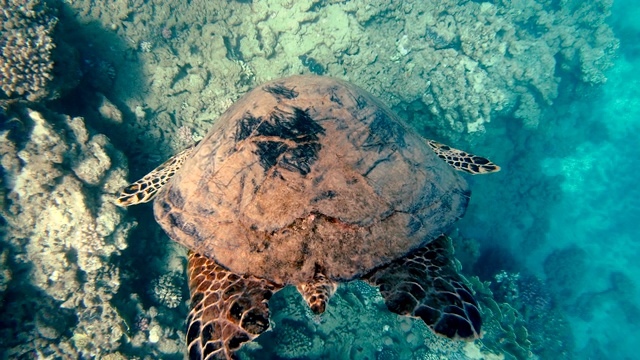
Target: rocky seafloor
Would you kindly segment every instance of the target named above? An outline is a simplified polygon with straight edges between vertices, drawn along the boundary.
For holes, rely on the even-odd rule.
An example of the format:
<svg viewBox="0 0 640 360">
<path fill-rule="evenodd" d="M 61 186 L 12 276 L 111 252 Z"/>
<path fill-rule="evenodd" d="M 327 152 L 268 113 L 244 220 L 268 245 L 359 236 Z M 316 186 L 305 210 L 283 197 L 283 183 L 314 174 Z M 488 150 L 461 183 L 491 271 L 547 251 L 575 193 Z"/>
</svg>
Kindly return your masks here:
<svg viewBox="0 0 640 360">
<path fill-rule="evenodd" d="M 377 291 L 358 281 L 341 286 L 324 316 L 313 316 L 295 290 L 287 288 L 271 299 L 274 329 L 243 349 L 241 358 L 334 359 L 410 359 L 573 358 L 577 349 L 557 290 L 580 274 L 560 270 L 568 258 L 578 267 L 585 262 L 579 248 L 550 255 L 541 273 L 525 272 L 508 260 L 508 249 L 483 250 L 507 236 L 500 228 L 515 228 L 523 249 L 535 249 L 540 235 L 549 225 L 539 201 L 501 211 L 483 212 L 480 205 L 497 198 L 505 202 L 519 202 L 526 189 L 527 196 L 548 199 L 560 196 L 560 191 L 545 174 L 528 172 L 531 153 L 550 144 L 548 129 L 562 120 L 549 116 L 553 103 L 588 95 L 604 83 L 619 43 L 606 21 L 612 2 L 552 1 L 304 1 L 148 2 L 140 0 L 2 1 L 0 84 L 1 125 L 0 248 L 0 353 L 7 358 L 181 359 L 184 355 L 184 324 L 188 307 L 184 249 L 170 241 L 153 220 L 149 205 L 124 211 L 113 204 L 119 190 L 185 146 L 201 138 L 224 110 L 249 89 L 272 78 L 310 72 L 349 80 L 378 96 L 425 136 L 484 154 L 504 167 L 500 178 L 472 179 L 475 197 L 466 216 L 492 229 L 482 232 L 463 226 L 453 234 L 458 259 L 482 306 L 486 334 L 476 343 L 451 342 L 432 335 L 423 323 L 388 313 Z M 627 279 L 620 276 L 613 281 L 619 288 Z"/>
</svg>

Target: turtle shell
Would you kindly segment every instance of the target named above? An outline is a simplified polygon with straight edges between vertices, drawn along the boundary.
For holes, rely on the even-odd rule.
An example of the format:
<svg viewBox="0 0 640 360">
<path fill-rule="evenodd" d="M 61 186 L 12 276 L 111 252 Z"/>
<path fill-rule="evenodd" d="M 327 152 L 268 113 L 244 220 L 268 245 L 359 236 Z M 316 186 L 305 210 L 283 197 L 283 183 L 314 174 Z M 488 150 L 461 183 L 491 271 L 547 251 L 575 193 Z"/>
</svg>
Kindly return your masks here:
<svg viewBox="0 0 640 360">
<path fill-rule="evenodd" d="M 425 141 L 386 107 L 365 91 L 351 84 L 333 78 L 314 76 L 294 76 L 267 83 L 247 93 L 224 113 L 154 202 L 154 213 L 157 221 L 172 239 L 212 259 L 236 274 L 250 274 L 284 284 L 303 283 L 319 271 L 336 281 L 353 279 L 377 267 L 388 263 L 433 240 L 464 214 L 470 194 L 467 183 L 429 148 Z"/>
</svg>

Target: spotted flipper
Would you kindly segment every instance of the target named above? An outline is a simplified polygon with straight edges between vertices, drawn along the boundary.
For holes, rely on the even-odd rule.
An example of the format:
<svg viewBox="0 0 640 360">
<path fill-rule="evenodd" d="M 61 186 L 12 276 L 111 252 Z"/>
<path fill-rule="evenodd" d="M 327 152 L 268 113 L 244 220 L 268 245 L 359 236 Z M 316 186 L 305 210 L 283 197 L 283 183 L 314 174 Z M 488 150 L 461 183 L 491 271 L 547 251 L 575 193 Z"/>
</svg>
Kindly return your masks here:
<svg viewBox="0 0 640 360">
<path fill-rule="evenodd" d="M 115 204 L 122 207 L 148 202 L 152 200 L 163 186 L 174 176 L 178 169 L 182 166 L 184 162 L 192 153 L 198 143 L 195 143 L 169 159 L 141 179 L 129 185 L 123 189 Z"/>
<path fill-rule="evenodd" d="M 240 348 L 243 343 L 250 341 L 270 328 L 268 301 L 275 292 L 282 287 L 266 280 L 250 276 L 240 276 L 227 271 L 210 259 L 197 253 L 190 252 L 188 262 L 189 285 L 191 296 L 191 307 L 187 322 L 187 337 L 188 355 L 190 360 L 235 359 L 234 352 Z"/>
<path fill-rule="evenodd" d="M 438 334 L 452 339 L 473 340 L 480 337 L 481 319 L 478 305 L 468 287 L 464 285 L 453 263 L 453 251 L 450 238 L 441 236 L 426 246 L 417 250 L 403 258 L 399 259 L 384 267 L 374 271 L 365 277 L 372 285 L 379 286 L 382 295 L 389 310 L 397 314 L 421 318 L 431 330 Z"/>
<path fill-rule="evenodd" d="M 321 269 L 317 268 L 313 279 L 309 280 L 308 282 L 297 285 L 298 290 L 305 300 L 311 309 L 316 314 L 322 314 L 326 309 L 326 305 L 331 297 L 335 292 L 337 288 L 337 284 L 326 277 Z"/>
<path fill-rule="evenodd" d="M 439 157 L 457 170 L 464 171 L 473 174 L 485 174 L 499 171 L 500 167 L 492 162 L 488 159 L 465 152 L 464 151 L 452 148 L 446 145 L 432 140 L 428 140 L 427 143 Z"/>
</svg>

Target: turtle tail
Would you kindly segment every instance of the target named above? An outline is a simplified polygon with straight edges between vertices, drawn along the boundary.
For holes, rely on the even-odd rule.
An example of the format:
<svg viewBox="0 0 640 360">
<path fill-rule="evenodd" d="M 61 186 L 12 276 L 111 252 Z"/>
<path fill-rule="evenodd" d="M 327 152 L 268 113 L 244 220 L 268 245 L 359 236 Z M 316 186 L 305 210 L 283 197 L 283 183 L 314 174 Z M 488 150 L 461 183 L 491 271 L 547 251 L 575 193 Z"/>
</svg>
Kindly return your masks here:
<svg viewBox="0 0 640 360">
<path fill-rule="evenodd" d="M 312 279 L 306 282 L 297 285 L 297 289 L 303 297 L 312 311 L 316 314 L 322 314 L 326 309 L 327 304 L 332 295 L 334 294 L 337 288 L 337 283 L 326 277 L 325 272 L 319 265 L 316 265 L 315 273 Z"/>
</svg>

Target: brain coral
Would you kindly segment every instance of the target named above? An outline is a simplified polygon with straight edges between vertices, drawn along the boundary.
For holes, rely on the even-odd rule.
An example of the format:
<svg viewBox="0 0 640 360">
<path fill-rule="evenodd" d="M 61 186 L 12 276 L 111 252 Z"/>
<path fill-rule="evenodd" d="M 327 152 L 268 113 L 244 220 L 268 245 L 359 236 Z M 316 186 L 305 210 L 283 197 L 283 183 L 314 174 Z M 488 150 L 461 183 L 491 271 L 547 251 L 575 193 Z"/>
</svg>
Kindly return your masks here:
<svg viewBox="0 0 640 360">
<path fill-rule="evenodd" d="M 0 51 L 2 55 L 0 59 L 0 87 L 7 97 L 23 97 L 33 101 L 47 97 L 49 93 L 48 85 L 52 77 L 53 61 L 51 57 L 51 52 L 55 46 L 51 36 L 57 21 L 54 10 L 48 7 L 43 0 L 0 0 Z"/>
</svg>

